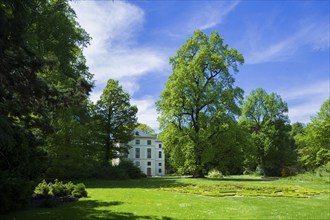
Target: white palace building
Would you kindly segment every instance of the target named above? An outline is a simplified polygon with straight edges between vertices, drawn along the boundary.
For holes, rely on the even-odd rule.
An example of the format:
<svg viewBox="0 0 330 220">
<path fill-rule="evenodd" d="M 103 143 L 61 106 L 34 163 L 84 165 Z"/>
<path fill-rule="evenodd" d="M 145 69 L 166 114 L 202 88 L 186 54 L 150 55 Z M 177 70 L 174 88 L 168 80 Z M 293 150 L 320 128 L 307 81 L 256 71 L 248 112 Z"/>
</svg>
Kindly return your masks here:
<svg viewBox="0 0 330 220">
<path fill-rule="evenodd" d="M 155 137 L 147 134 L 141 130 L 135 128 L 134 133 L 134 140 L 128 143 L 131 147 L 129 150 L 128 159 L 132 161 L 138 167 L 148 176 L 161 176 L 165 175 L 165 158 L 162 141 Z"/>
</svg>

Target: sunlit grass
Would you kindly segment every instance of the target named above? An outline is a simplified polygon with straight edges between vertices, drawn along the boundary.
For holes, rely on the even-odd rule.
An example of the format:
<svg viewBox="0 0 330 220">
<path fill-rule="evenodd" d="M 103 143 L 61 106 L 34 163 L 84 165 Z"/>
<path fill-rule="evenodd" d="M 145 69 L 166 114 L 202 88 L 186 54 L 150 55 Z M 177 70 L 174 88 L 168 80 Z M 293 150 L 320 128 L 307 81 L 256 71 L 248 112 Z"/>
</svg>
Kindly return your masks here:
<svg viewBox="0 0 330 220">
<path fill-rule="evenodd" d="M 330 219 L 330 210 L 329 185 L 325 182 L 314 183 L 305 181 L 285 179 L 264 179 L 252 176 L 233 176 L 218 180 L 214 179 L 168 178 L 150 178 L 141 180 L 119 181 L 84 181 L 87 187 L 89 198 L 82 199 L 78 202 L 51 209 L 29 209 L 4 216 L 0 216 L 3 219 L 125 219 Z M 234 193 L 231 195 L 224 196 L 211 195 L 217 193 Z M 165 189 L 182 189 L 190 191 L 184 193 L 177 190 L 163 190 Z M 271 193 L 282 196 L 271 197 Z"/>
</svg>

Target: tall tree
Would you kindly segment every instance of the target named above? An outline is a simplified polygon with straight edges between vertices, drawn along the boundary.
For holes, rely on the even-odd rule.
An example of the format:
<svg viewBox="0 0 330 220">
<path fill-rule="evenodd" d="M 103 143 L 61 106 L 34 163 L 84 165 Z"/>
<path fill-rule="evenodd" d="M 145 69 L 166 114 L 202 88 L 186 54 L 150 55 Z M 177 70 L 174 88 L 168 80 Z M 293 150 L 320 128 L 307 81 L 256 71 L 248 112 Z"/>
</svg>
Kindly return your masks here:
<svg viewBox="0 0 330 220">
<path fill-rule="evenodd" d="M 295 137 L 298 147 L 299 160 L 302 162 L 303 166 L 310 170 L 313 170 L 321 166 L 330 162 L 330 103 L 330 99 L 327 99 L 322 105 L 319 112 L 317 114 L 307 126 L 303 133 L 298 133 Z"/>
<path fill-rule="evenodd" d="M 28 28 L 27 40 L 30 46 L 38 56 L 42 57 L 48 65 L 37 74 L 50 86 L 57 91 L 57 95 L 51 98 L 58 100 L 57 108 L 51 111 L 48 116 L 52 129 L 52 133 L 47 136 L 43 149 L 47 151 L 50 161 L 48 168 L 47 174 L 57 178 L 70 177 L 75 172 L 79 173 L 79 168 L 83 171 L 82 164 L 76 162 L 81 161 L 91 164 L 84 156 L 89 154 L 81 140 L 87 140 L 82 138 L 88 127 L 88 111 L 87 97 L 92 87 L 91 80 L 92 76 L 89 72 L 84 58 L 82 52 L 83 47 L 87 46 L 89 42 L 89 36 L 79 25 L 75 20 L 76 15 L 66 0 L 48 1 L 40 0 L 35 5 L 36 16 L 32 16 L 32 24 Z M 87 164 L 83 165 L 87 170 Z M 62 161 L 65 165 L 61 165 Z"/>
<path fill-rule="evenodd" d="M 203 161 L 203 155 L 211 142 L 212 139 L 217 138 L 222 126 L 226 125 L 227 118 L 234 119 L 239 114 L 240 110 L 236 103 L 241 99 L 243 91 L 241 89 L 234 86 L 234 78 L 231 71 L 238 72 L 237 66 L 244 62 L 243 56 L 235 49 L 228 48 L 228 45 L 224 44 L 222 39 L 217 32 L 212 33 L 209 37 L 201 31 L 196 31 L 192 37 L 178 50 L 176 55 L 169 60 L 172 67 L 172 74 L 167 81 L 165 90 L 162 92 L 161 97 L 157 104 L 160 115 L 160 125 L 163 130 L 162 135 L 162 139 L 169 150 L 179 169 L 193 173 L 195 177 L 203 177 L 202 173 L 204 166 L 207 161 Z M 181 159 L 176 160 L 178 154 Z"/>
<path fill-rule="evenodd" d="M 88 37 L 75 21 L 74 13 L 66 0 L 51 1 L 43 0 L 31 0 L 27 1 L 13 0 L 0 0 L 0 95 L 1 99 L 0 110 L 0 186 L 2 193 L 0 197 L 0 212 L 15 208 L 22 204 L 30 198 L 32 188 L 28 186 L 40 173 L 44 164 L 40 162 L 46 159 L 44 152 L 38 147 L 44 143 L 44 137 L 52 131 L 50 119 L 57 117 L 57 110 L 69 107 L 86 99 L 92 85 L 91 78 L 80 49 L 88 43 Z"/>
<path fill-rule="evenodd" d="M 256 154 L 257 163 L 264 171 L 266 175 L 279 175 L 281 169 L 288 161 L 289 155 L 293 153 L 291 148 L 289 135 L 290 127 L 288 117 L 286 113 L 289 111 L 286 103 L 282 101 L 281 97 L 275 93 L 267 94 L 263 89 L 259 88 L 251 91 L 250 95 L 246 97 L 243 106 L 242 114 L 240 122 L 249 131 L 252 136 Z"/>
<path fill-rule="evenodd" d="M 136 115 L 137 111 L 137 107 L 130 104 L 130 97 L 128 93 L 124 92 L 118 81 L 110 79 L 107 84 L 102 94 L 100 99 L 97 103 L 97 111 L 100 117 L 101 124 L 104 143 L 104 161 L 107 165 L 110 159 L 117 158 L 118 156 L 117 152 L 121 150 L 118 146 L 114 147 L 117 143 L 127 143 L 133 139 L 132 131 L 136 127 L 137 121 Z"/>
</svg>

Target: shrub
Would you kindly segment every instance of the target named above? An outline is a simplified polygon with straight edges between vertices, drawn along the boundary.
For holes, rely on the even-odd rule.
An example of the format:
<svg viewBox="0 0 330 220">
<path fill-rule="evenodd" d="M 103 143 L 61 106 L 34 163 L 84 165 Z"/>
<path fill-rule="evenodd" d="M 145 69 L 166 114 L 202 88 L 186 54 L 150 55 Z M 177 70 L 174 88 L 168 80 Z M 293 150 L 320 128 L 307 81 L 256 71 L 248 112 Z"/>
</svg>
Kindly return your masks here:
<svg viewBox="0 0 330 220">
<path fill-rule="evenodd" d="M 34 190 L 35 194 L 43 196 L 40 198 L 47 198 L 51 196 L 60 197 L 71 196 L 71 195 L 75 197 L 76 198 L 87 197 L 87 192 L 85 188 L 85 185 L 81 183 L 77 184 L 76 185 L 71 182 L 69 182 L 65 184 L 61 181 L 55 180 L 53 184 L 52 182 L 47 183 L 44 179 L 41 183 L 40 182 Z"/>
<path fill-rule="evenodd" d="M 65 186 L 67 190 L 68 194 L 71 194 L 74 189 L 75 185 L 75 183 L 74 185 L 71 181 L 67 183 L 66 182 Z"/>
<path fill-rule="evenodd" d="M 58 181 L 56 178 L 55 181 L 52 185 L 52 183 L 50 183 L 51 189 L 51 193 L 55 196 L 65 196 L 69 195 L 71 191 L 67 191 L 69 190 L 67 188 L 65 183 L 64 185 L 62 181 Z"/>
<path fill-rule="evenodd" d="M 9 211 L 12 210 L 19 209 L 25 206 L 29 201 L 33 192 L 33 190 L 32 183 L 23 179 L 19 178 L 11 178 L 4 175 L 0 172 L 0 213 L 4 213 Z"/>
<path fill-rule="evenodd" d="M 75 184 L 74 189 L 71 194 L 72 194 L 72 196 L 76 198 L 87 197 L 87 192 L 85 188 L 85 185 L 81 183 L 76 185 Z"/>
<path fill-rule="evenodd" d="M 209 171 L 207 177 L 210 178 L 223 178 L 223 176 L 221 172 L 216 169 L 213 169 Z"/>
<path fill-rule="evenodd" d="M 37 185 L 34 191 L 36 194 L 41 195 L 45 197 L 49 196 L 51 191 L 51 188 L 48 183 L 44 180 L 42 182 Z"/>
<path fill-rule="evenodd" d="M 297 174 L 299 170 L 298 169 L 296 166 L 286 166 L 282 168 L 281 171 L 281 176 L 284 177 L 292 176 Z"/>
<path fill-rule="evenodd" d="M 142 178 L 147 176 L 137 167 L 130 161 L 128 161 L 122 160 L 118 166 L 104 165 L 98 168 L 95 172 L 93 176 L 96 178 L 114 180 L 137 179 Z"/>
<path fill-rule="evenodd" d="M 139 168 L 134 165 L 132 161 L 123 160 L 120 164 L 119 163 L 118 169 L 121 169 L 127 174 L 130 179 L 137 179 L 142 178 L 147 176 L 139 169 Z"/>
</svg>

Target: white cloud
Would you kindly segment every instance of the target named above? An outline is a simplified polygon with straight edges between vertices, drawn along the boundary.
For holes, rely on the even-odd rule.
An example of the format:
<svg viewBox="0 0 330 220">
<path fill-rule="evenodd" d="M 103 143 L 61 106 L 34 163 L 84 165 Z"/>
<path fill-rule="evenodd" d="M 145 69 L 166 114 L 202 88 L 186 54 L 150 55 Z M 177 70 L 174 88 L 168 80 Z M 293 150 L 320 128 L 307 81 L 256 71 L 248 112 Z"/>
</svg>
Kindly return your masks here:
<svg viewBox="0 0 330 220">
<path fill-rule="evenodd" d="M 215 4 L 212 2 L 208 4 L 206 4 L 202 9 L 198 8 L 199 12 L 195 13 L 194 12 L 195 16 L 192 16 L 188 25 L 189 32 L 193 31 L 197 29 L 204 30 L 211 28 L 221 23 L 224 19 L 230 12 L 234 10 L 239 3 L 239 1 L 221 1 L 219 2 L 215 2 Z"/>
<path fill-rule="evenodd" d="M 228 14 L 233 11 L 240 2 L 240 1 L 208 1 L 204 2 L 200 2 L 202 3 L 197 5 L 201 6 L 194 9 L 185 15 L 187 16 L 179 22 L 174 25 L 168 30 L 164 32 L 168 35 L 174 38 L 182 38 L 187 36 L 185 35 L 191 35 L 196 29 L 202 30 L 206 30 L 214 27 L 223 22 L 223 21 Z"/>
<path fill-rule="evenodd" d="M 330 84 L 329 80 L 317 82 L 310 85 L 304 85 L 299 87 L 295 87 L 284 91 L 279 92 L 279 93 L 284 101 L 288 102 L 289 110 L 288 114 L 291 122 L 297 122 L 297 121 L 301 122 L 306 123 L 310 121 L 310 117 L 315 115 L 319 110 L 322 104 L 329 98 L 330 90 Z"/>
<path fill-rule="evenodd" d="M 138 106 L 138 111 L 137 115 L 138 119 L 138 122 L 146 124 L 153 128 L 156 132 L 159 131 L 159 124 L 157 120 L 158 115 L 157 113 L 155 104 L 156 100 L 149 96 L 147 96 L 142 99 L 136 100 L 138 99 L 132 99 L 131 103 L 134 105 Z"/>
<path fill-rule="evenodd" d="M 269 45 L 261 45 L 259 42 L 259 48 L 267 48 L 265 49 L 257 49 L 251 48 L 246 56 L 246 64 L 255 64 L 268 62 L 281 61 L 286 60 L 297 52 L 300 47 L 305 46 L 310 46 L 313 50 L 328 49 L 329 47 L 329 24 L 322 22 L 313 22 L 315 23 L 304 24 L 304 27 L 295 33 L 285 39 L 273 44 Z M 255 37 L 255 38 L 260 40 L 260 37 Z M 254 41 L 253 38 L 249 40 Z M 255 46 L 257 44 L 253 43 L 253 45 Z"/>
<path fill-rule="evenodd" d="M 132 95 L 140 89 L 137 83 L 137 78 L 147 74 L 155 73 L 161 71 L 165 68 L 167 63 L 162 54 L 154 48 L 141 48 L 136 45 L 135 39 L 136 35 L 142 27 L 144 20 L 144 14 L 143 10 L 136 6 L 124 1 L 78 1 L 69 3 L 77 14 L 77 22 L 89 33 L 92 38 L 90 46 L 84 50 L 84 54 L 91 73 L 94 74 L 95 83 L 96 87 L 91 94 L 91 99 L 94 101 L 98 99 L 108 79 L 114 79 L 119 80 L 124 89 Z"/>
</svg>

